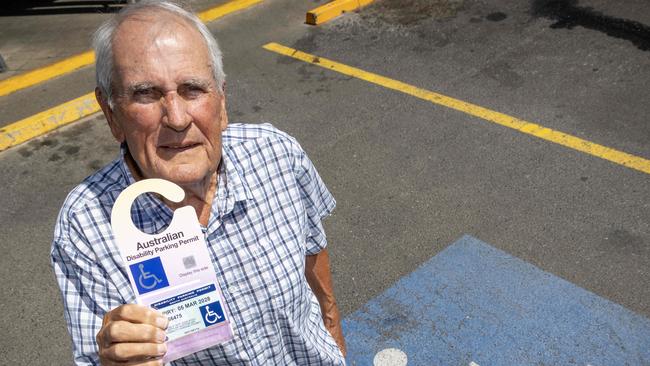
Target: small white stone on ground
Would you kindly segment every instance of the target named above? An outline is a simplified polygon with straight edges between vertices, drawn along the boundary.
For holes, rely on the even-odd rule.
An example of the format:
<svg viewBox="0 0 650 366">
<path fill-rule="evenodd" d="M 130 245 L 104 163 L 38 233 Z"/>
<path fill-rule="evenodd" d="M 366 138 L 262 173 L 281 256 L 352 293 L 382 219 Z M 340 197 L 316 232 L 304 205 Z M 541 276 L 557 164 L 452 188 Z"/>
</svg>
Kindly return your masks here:
<svg viewBox="0 0 650 366">
<path fill-rule="evenodd" d="M 374 358 L 373 363 L 374 366 L 407 366 L 407 355 L 402 351 L 398 349 L 392 348 L 387 348 L 377 353 Z"/>
</svg>

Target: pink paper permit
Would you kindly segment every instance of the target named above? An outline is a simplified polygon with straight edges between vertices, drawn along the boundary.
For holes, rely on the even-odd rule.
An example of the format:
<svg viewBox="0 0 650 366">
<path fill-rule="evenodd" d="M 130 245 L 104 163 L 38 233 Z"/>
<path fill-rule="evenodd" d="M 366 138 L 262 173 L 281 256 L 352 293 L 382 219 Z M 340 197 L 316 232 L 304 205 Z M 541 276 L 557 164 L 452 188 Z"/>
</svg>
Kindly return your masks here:
<svg viewBox="0 0 650 366">
<path fill-rule="evenodd" d="M 234 335 L 233 325 L 214 270 L 204 236 L 194 209 L 190 205 L 176 209 L 171 222 L 165 231 L 152 235 L 140 231 L 133 223 L 131 217 L 131 204 L 141 194 L 149 192 L 160 194 L 171 202 L 180 202 L 184 196 L 184 191 L 177 184 L 161 179 L 147 179 L 136 182 L 125 189 L 116 200 L 111 215 L 111 224 L 116 241 L 138 304 L 150 306 L 167 316 L 170 322 L 166 332 L 168 350 L 162 361 L 169 362 L 231 339 Z"/>
</svg>

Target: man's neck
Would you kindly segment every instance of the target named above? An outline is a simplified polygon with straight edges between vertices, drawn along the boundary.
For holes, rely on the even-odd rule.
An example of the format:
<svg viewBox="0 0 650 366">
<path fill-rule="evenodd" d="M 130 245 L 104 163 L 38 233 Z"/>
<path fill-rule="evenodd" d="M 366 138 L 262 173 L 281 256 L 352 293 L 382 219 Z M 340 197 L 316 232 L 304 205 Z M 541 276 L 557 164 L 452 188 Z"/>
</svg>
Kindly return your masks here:
<svg viewBox="0 0 650 366">
<path fill-rule="evenodd" d="M 217 170 L 210 175 L 206 177 L 201 181 L 186 185 L 178 185 L 185 191 L 185 198 L 180 202 L 172 202 L 165 199 L 161 196 L 158 196 L 167 206 L 174 210 L 181 207 L 187 206 L 191 206 L 195 209 L 199 222 L 203 226 L 207 226 L 209 221 L 212 206 L 212 202 L 217 191 L 218 179 L 218 173 L 221 163 Z M 128 150 L 125 155 L 125 160 L 132 175 L 136 181 L 145 179 L 137 164 Z"/>
</svg>

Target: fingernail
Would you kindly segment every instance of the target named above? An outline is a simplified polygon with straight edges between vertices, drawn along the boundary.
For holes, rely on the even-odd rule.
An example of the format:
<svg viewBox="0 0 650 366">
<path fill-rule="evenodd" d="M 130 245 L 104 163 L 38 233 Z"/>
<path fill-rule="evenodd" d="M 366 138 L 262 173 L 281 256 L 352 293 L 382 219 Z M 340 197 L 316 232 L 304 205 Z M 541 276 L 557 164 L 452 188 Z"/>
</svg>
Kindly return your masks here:
<svg viewBox="0 0 650 366">
<path fill-rule="evenodd" d="M 157 347 L 158 356 L 159 355 L 163 355 L 167 352 L 167 348 L 166 344 L 159 344 Z"/>
<path fill-rule="evenodd" d="M 156 334 L 156 340 L 159 342 L 164 342 L 166 339 L 166 333 L 163 331 L 157 331 Z"/>
<path fill-rule="evenodd" d="M 161 328 L 162 329 L 166 329 L 168 325 L 169 322 L 167 318 L 165 317 L 157 317 L 155 321 L 157 327 Z"/>
</svg>

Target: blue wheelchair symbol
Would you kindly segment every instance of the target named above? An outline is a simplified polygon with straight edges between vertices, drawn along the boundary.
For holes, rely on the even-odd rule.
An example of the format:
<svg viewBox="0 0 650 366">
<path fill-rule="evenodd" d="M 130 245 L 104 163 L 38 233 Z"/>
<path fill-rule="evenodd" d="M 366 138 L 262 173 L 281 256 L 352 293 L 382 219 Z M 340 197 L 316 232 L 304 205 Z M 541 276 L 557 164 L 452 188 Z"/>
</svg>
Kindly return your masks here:
<svg viewBox="0 0 650 366">
<path fill-rule="evenodd" d="M 129 266 L 140 295 L 162 288 L 169 286 L 167 278 L 160 259 L 159 256 L 151 259 L 138 263 Z"/>
<path fill-rule="evenodd" d="M 204 323 L 206 327 L 225 321 L 225 317 L 221 306 L 219 301 L 217 301 L 212 303 L 204 305 L 201 305 L 200 310 L 202 317 Z"/>
</svg>

